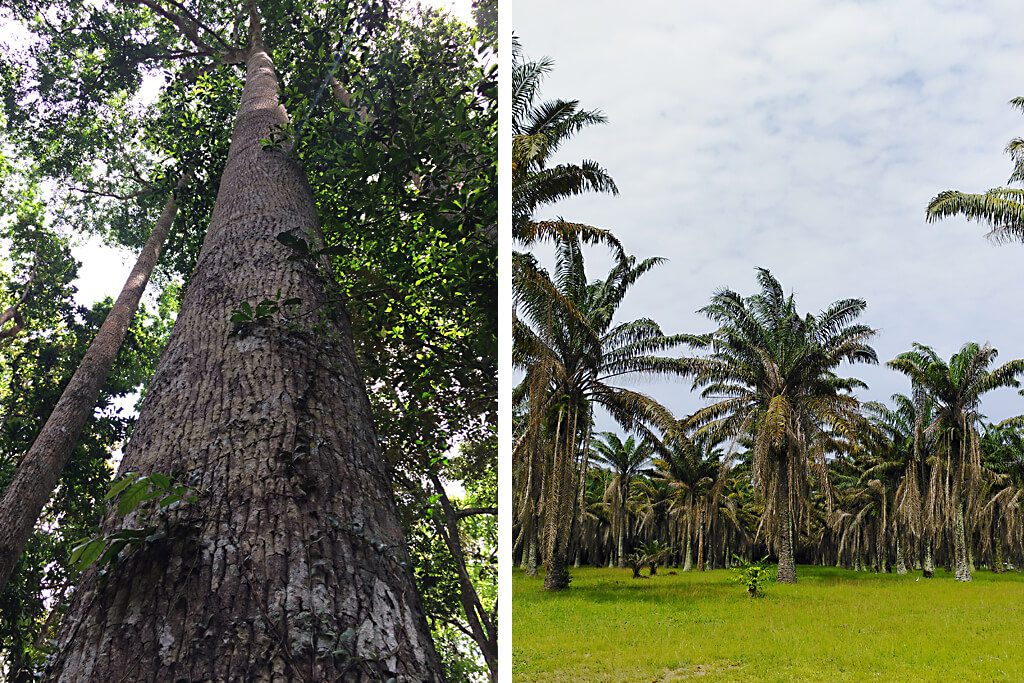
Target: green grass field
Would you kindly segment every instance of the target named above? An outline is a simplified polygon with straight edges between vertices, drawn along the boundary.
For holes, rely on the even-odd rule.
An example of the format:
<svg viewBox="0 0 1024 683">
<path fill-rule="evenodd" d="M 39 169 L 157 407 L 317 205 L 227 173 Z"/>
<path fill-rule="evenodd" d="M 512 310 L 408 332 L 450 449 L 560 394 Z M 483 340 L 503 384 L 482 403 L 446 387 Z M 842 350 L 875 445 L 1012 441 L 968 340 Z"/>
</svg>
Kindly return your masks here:
<svg viewBox="0 0 1024 683">
<path fill-rule="evenodd" d="M 557 595 L 543 592 L 541 578 L 530 578 L 517 569 L 513 575 L 513 677 L 516 682 L 593 681 L 638 682 L 707 681 L 1024 681 L 1024 576 L 1014 572 L 998 575 L 979 570 L 970 584 L 957 584 L 948 573 L 939 571 L 933 580 L 917 579 L 918 575 L 896 576 L 801 565 L 796 586 L 769 585 L 764 599 L 749 599 L 728 570 L 671 574 L 665 567 L 652 579 L 631 580 L 629 570 L 586 568 L 574 571 L 571 589 Z"/>
</svg>

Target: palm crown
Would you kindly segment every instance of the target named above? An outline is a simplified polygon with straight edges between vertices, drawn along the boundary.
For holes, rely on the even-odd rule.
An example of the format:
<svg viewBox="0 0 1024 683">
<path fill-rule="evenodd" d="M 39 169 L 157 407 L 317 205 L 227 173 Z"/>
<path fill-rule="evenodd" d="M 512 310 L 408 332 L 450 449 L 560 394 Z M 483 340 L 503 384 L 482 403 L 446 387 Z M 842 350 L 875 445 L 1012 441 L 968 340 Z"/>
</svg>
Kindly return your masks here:
<svg viewBox="0 0 1024 683">
<path fill-rule="evenodd" d="M 928 222 L 934 222 L 947 217 L 959 215 L 990 226 L 989 237 L 997 242 L 1024 241 L 1024 189 L 1009 187 L 997 187 L 982 193 L 967 193 L 955 190 L 942 191 L 932 199 L 927 208 L 926 214 Z M 1018 137 L 1010 141 L 1005 149 L 1015 164 L 1009 179 L 1010 184 L 1024 181 L 1024 139 Z M 1024 112 L 1024 96 L 1012 99 L 1010 104 Z"/>
<path fill-rule="evenodd" d="M 551 59 L 527 60 L 517 39 L 513 38 L 512 103 L 513 151 L 513 237 L 526 244 L 552 234 L 580 234 L 588 238 L 615 241 L 607 231 L 564 221 L 536 221 L 533 216 L 537 209 L 565 198 L 589 192 L 618 193 L 614 180 L 596 161 L 586 159 L 578 163 L 549 164 L 552 155 L 568 140 L 587 127 L 606 123 L 606 117 L 597 110 L 583 110 L 577 100 L 557 100 L 537 101 L 540 84 L 553 65 Z"/>
</svg>

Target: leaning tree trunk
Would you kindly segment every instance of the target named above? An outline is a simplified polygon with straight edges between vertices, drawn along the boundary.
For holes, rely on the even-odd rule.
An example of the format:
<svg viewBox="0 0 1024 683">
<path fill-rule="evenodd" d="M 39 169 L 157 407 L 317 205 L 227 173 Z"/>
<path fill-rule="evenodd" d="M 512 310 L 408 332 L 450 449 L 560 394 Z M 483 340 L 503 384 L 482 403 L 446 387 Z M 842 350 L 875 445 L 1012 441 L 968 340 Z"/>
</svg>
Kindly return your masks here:
<svg viewBox="0 0 1024 683">
<path fill-rule="evenodd" d="M 51 497 L 84 427 L 93 414 L 101 389 L 107 380 L 174 220 L 177 207 L 175 196 L 172 192 L 119 295 L 49 417 L 19 465 L 12 481 L 5 489 L 0 504 L 0 591 L 4 587 L 44 507 Z M 176 188 L 176 192 L 184 187 L 184 176 Z"/>
<path fill-rule="evenodd" d="M 796 575 L 794 550 L 793 523 L 789 492 L 790 482 L 790 468 L 784 459 L 779 466 L 780 470 L 777 491 L 776 525 L 777 523 L 776 540 L 778 558 L 777 583 L 796 583 Z"/>
<path fill-rule="evenodd" d="M 278 81 L 253 16 L 252 46 L 247 57 L 246 80 L 212 220 L 168 346 L 159 363 L 120 470 L 165 473 L 190 484 L 200 499 L 171 517 L 167 539 L 136 550 L 102 577 L 91 571 L 76 592 L 60 634 L 51 675 L 55 681 L 138 681 L 440 680 L 440 669 L 411 575 L 398 516 L 373 429 L 369 402 L 356 364 L 349 323 L 313 259 L 296 259 L 276 237 L 284 233 L 316 243 L 319 235 L 315 203 L 302 169 L 280 149 L 262 149 L 261 141 L 289 120 L 278 100 Z M 277 298 L 302 300 L 300 304 L 238 328 L 229 319 L 241 303 Z M 126 523 L 110 514 L 105 529 Z"/>
</svg>

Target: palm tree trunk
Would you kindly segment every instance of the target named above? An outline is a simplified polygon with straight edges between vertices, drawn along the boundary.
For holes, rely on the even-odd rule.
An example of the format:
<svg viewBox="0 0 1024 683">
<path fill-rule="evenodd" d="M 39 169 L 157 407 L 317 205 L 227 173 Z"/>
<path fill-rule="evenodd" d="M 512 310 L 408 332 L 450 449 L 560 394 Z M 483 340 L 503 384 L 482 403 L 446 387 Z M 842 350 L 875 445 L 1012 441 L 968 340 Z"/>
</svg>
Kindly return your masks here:
<svg viewBox="0 0 1024 683">
<path fill-rule="evenodd" d="M 107 380 L 176 215 L 177 203 L 173 192 L 165 205 L 118 297 L 46 422 L 20 463 L 12 481 L 4 490 L 0 505 L 0 591 L 4 587 L 42 511 L 57 485 L 84 427 L 93 414 L 101 389 Z M 177 183 L 176 192 L 184 188 L 185 176 Z"/>
<path fill-rule="evenodd" d="M 895 542 L 896 546 L 895 550 L 896 556 L 896 573 L 899 575 L 903 575 L 907 574 L 908 570 L 906 565 L 903 544 L 900 535 L 897 530 Z"/>
<path fill-rule="evenodd" d="M 625 557 L 626 553 L 625 546 L 626 541 L 627 511 L 624 487 L 620 485 L 620 504 L 619 521 L 618 546 L 617 550 L 618 554 L 618 568 L 625 568 Z"/>
<path fill-rule="evenodd" d="M 555 591 L 568 588 L 570 579 L 568 568 L 569 543 L 575 518 L 573 510 L 575 499 L 575 481 L 572 470 L 574 456 L 573 433 L 576 429 L 575 416 L 576 411 L 572 410 L 569 416 L 559 416 L 559 427 L 565 434 L 556 430 L 556 455 L 553 469 L 548 501 L 546 505 L 544 566 L 545 570 L 544 590 Z"/>
<path fill-rule="evenodd" d="M 538 549 L 537 532 L 536 527 L 531 535 L 530 533 L 526 557 L 526 572 L 528 576 L 536 576 L 538 568 Z"/>
<path fill-rule="evenodd" d="M 620 569 L 625 567 L 625 522 L 624 520 L 620 522 L 618 534 L 617 553 L 617 565 Z"/>
<path fill-rule="evenodd" d="M 789 468 L 784 460 L 780 465 L 779 480 L 777 490 L 777 503 L 776 516 L 777 524 L 776 539 L 778 558 L 777 583 L 796 583 L 796 576 L 794 550 L 793 525 L 789 495 Z"/>
<path fill-rule="evenodd" d="M 930 538 L 924 542 L 924 558 L 922 572 L 924 578 L 929 579 L 934 577 L 934 562 L 932 548 L 932 542 Z"/>
<path fill-rule="evenodd" d="M 702 572 L 705 571 L 704 543 L 704 518 L 703 509 L 698 510 L 698 526 L 697 549 L 697 569 Z"/>
<path fill-rule="evenodd" d="M 195 488 L 201 499 L 167 521 L 168 539 L 120 561 L 102 579 L 91 570 L 77 589 L 58 639 L 52 681 L 307 680 L 441 680 L 441 671 L 408 564 L 403 533 L 373 428 L 370 406 L 356 362 L 349 323 L 312 259 L 294 260 L 276 237 L 284 232 L 318 241 L 316 205 L 302 169 L 280 149 L 263 149 L 261 142 L 289 120 L 278 99 L 278 81 L 261 36 L 255 3 L 250 3 L 250 48 L 242 97 L 211 223 L 172 334 L 150 386 L 120 471 L 162 472 Z M 300 298 L 296 313 L 238 330 L 229 319 L 242 302 L 276 298 L 278 291 L 283 299 Z M 106 530 L 143 520 L 107 517 Z"/>
<path fill-rule="evenodd" d="M 688 522 L 686 533 L 685 546 L 684 562 L 682 570 L 685 571 L 690 571 L 692 568 L 692 558 L 691 535 Z"/>
<path fill-rule="evenodd" d="M 962 500 L 957 496 L 954 505 L 954 559 L 955 577 L 957 581 L 967 582 L 972 580 L 966 538 L 964 512 Z"/>
<path fill-rule="evenodd" d="M 997 528 L 994 535 L 994 548 L 993 571 L 995 573 L 1003 573 L 1005 569 L 1004 568 L 1003 547 L 1001 535 L 999 533 Z"/>
</svg>

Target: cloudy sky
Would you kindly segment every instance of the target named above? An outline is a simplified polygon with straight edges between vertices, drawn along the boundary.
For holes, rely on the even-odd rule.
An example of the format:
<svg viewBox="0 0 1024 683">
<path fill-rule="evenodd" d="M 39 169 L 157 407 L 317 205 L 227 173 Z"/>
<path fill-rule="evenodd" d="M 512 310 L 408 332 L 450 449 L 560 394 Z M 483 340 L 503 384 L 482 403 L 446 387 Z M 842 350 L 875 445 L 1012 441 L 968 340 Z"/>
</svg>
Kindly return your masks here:
<svg viewBox="0 0 1024 683">
<path fill-rule="evenodd" d="M 957 218 L 927 226 L 923 213 L 930 198 L 943 189 L 979 191 L 1006 183 L 1011 164 L 1002 151 L 1009 139 L 1024 134 L 1024 117 L 1006 103 L 1024 92 L 1022 79 L 1024 7 L 1021 3 L 900 0 L 853 2 L 644 2 L 511 0 L 513 29 L 530 57 L 550 56 L 557 62 L 541 93 L 546 98 L 576 99 L 607 114 L 610 124 L 586 131 L 560 151 L 560 159 L 593 158 L 607 166 L 622 194 L 576 198 L 542 212 L 613 229 L 633 254 L 667 256 L 671 261 L 643 278 L 625 301 L 622 316 L 656 318 L 667 332 L 708 332 L 711 324 L 696 312 L 717 288 L 727 286 L 747 295 L 755 292 L 754 266 L 768 267 L 806 310 L 817 311 L 838 298 L 861 297 L 869 302 L 864 321 L 880 330 L 874 345 L 884 363 L 916 341 L 932 345 L 946 358 L 968 340 L 993 343 L 1002 361 L 1024 356 L 1022 245 L 995 246 L 983 237 L 986 228 Z M 909 387 L 905 378 L 883 367 L 857 366 L 854 372 L 871 385 L 861 398 L 881 401 Z M 638 384 L 682 416 L 701 404 L 685 383 Z M 982 408 L 990 419 L 1024 413 L 1024 399 L 1013 390 L 992 393 Z M 594 253 L 592 277 L 608 262 Z"/>
</svg>

